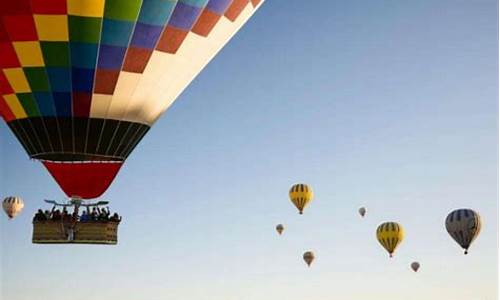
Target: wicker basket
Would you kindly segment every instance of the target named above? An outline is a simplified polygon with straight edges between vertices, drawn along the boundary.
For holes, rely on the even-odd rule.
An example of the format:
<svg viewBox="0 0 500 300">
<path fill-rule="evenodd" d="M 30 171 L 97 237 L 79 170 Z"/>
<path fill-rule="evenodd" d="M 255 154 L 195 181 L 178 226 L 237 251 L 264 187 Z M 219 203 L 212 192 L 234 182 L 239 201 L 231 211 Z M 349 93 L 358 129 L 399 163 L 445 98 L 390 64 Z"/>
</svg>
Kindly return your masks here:
<svg viewBox="0 0 500 300">
<path fill-rule="evenodd" d="M 76 222 L 76 224 L 70 222 L 56 221 L 51 220 L 47 221 L 33 221 L 33 235 L 32 242 L 40 244 L 64 244 L 68 243 L 87 244 L 117 244 L 117 240 L 118 222 L 102 221 Z M 69 238 L 72 229 L 73 231 L 73 239 Z"/>
</svg>

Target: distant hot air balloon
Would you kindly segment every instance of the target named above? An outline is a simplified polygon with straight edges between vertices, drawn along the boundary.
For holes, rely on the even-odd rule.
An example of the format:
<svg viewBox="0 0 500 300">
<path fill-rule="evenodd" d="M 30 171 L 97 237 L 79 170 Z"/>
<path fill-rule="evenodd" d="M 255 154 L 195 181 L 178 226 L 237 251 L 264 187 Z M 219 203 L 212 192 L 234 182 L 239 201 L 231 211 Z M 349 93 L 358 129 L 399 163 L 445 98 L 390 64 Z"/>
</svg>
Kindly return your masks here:
<svg viewBox="0 0 500 300">
<path fill-rule="evenodd" d="M 358 210 L 359 214 L 363 217 L 365 216 L 366 212 L 366 208 L 364 207 L 360 207 Z"/>
<path fill-rule="evenodd" d="M 314 261 L 315 257 L 314 253 L 312 251 L 308 251 L 303 254 L 303 258 L 306 263 L 308 266 L 309 268 L 313 261 Z"/>
<path fill-rule="evenodd" d="M 284 226 L 281 224 L 279 224 L 276 226 L 276 230 L 279 234 L 280 236 L 284 230 Z"/>
<path fill-rule="evenodd" d="M 395 250 L 402 241 L 404 237 L 404 232 L 402 226 L 395 222 L 386 222 L 379 225 L 376 232 L 376 236 L 381 245 L 388 251 L 391 258 Z"/>
<path fill-rule="evenodd" d="M 451 212 L 447 217 L 445 223 L 446 229 L 452 238 L 465 250 L 463 254 L 467 254 L 469 248 L 471 244 L 476 238 L 479 234 L 481 229 L 481 219 L 478 213 L 470 209 L 458 209 Z"/>
<path fill-rule="evenodd" d="M 411 269 L 415 272 L 417 272 L 420 267 L 420 264 L 418 262 L 415 262 L 411 263 Z"/>
<path fill-rule="evenodd" d="M 292 203 L 296 206 L 299 211 L 300 214 L 304 214 L 303 213 L 304 208 L 308 205 L 313 198 L 313 192 L 311 188 L 307 185 L 305 184 L 296 184 L 291 187 L 291 188 L 289 192 L 289 196 Z"/>
<path fill-rule="evenodd" d="M 0 114 L 31 158 L 41 161 L 67 196 L 88 199 L 97 198 L 106 191 L 126 159 L 155 122 L 206 65 L 254 13 L 264 0 L 22 0 L 9 1 L 0 1 Z"/>
<path fill-rule="evenodd" d="M 2 205 L 3 209 L 9 218 L 10 219 L 14 218 L 15 217 L 21 212 L 24 207 L 24 203 L 23 201 L 20 197 L 10 196 L 8 197 L 7 197 L 3 200 Z"/>
</svg>

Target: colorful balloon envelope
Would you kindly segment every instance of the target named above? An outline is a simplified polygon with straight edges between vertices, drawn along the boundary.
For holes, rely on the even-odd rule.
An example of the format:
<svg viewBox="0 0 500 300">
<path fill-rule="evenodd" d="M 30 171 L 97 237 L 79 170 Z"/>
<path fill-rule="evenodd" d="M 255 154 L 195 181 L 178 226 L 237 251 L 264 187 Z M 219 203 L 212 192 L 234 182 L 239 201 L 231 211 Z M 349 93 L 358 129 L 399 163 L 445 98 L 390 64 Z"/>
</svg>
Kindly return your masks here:
<svg viewBox="0 0 500 300">
<path fill-rule="evenodd" d="M 470 246 L 472 242 L 476 239 L 479 234 L 481 230 L 481 219 L 478 213 L 473 210 L 469 209 L 458 209 L 451 212 L 447 217 L 445 222 L 445 226 L 447 231 L 450 235 L 464 250 L 464 254 L 467 254 Z"/>
<path fill-rule="evenodd" d="M 7 215 L 9 219 L 11 219 L 15 217 L 22 211 L 24 207 L 24 203 L 23 200 L 19 197 L 18 197 L 11 196 L 7 197 L 3 200 L 2 205 L 4 211 Z"/>
<path fill-rule="evenodd" d="M 312 251 L 308 251 L 303 254 L 303 258 L 306 263 L 308 266 L 309 268 L 313 261 L 314 261 L 315 257 L 314 253 Z"/>
<path fill-rule="evenodd" d="M 289 196 L 291 201 L 296 207 L 299 211 L 299 214 L 303 214 L 303 211 L 306 206 L 310 203 L 313 198 L 313 192 L 311 188 L 307 185 L 305 184 L 296 184 L 291 187 L 291 188 L 289 192 Z"/>
<path fill-rule="evenodd" d="M 395 222 L 386 222 L 379 225 L 376 232 L 376 236 L 379 242 L 387 251 L 392 258 L 394 252 L 398 246 L 402 241 L 404 237 L 404 231 L 401 225 Z"/>
<path fill-rule="evenodd" d="M 69 197 L 78 196 L 85 199 L 96 198 L 106 191 L 126 159 L 155 122 L 192 80 L 262 4 L 263 0 L 17 0 L 0 2 L 0 114 L 31 158 L 41 161 Z"/>
</svg>

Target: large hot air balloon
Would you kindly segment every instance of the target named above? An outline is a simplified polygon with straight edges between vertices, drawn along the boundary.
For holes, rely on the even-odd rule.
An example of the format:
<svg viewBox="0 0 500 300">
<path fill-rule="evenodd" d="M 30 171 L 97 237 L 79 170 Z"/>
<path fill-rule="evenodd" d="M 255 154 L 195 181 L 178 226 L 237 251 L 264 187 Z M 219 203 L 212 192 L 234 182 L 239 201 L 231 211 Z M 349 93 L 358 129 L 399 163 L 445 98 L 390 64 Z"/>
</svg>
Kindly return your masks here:
<svg viewBox="0 0 500 300">
<path fill-rule="evenodd" d="M 404 232 L 402 226 L 395 222 L 386 222 L 379 225 L 376 232 L 376 236 L 379 242 L 389 253 L 390 257 L 392 257 L 395 250 L 402 241 L 404 237 Z"/>
<path fill-rule="evenodd" d="M 315 257 L 314 253 L 312 251 L 308 251 L 303 254 L 303 258 L 306 263 L 308 266 L 309 268 L 313 261 L 314 261 Z"/>
<path fill-rule="evenodd" d="M 284 230 L 284 225 L 280 224 L 279 224 L 277 225 L 276 226 L 276 230 L 279 234 L 280 236 Z"/>
<path fill-rule="evenodd" d="M 478 213 L 470 209 L 458 209 L 451 212 L 447 217 L 445 223 L 446 229 L 450 235 L 464 250 L 464 254 L 467 254 L 469 248 L 471 244 L 479 234 L 481 229 L 481 219 Z"/>
<path fill-rule="evenodd" d="M 313 192 L 311 188 L 307 185 L 305 184 L 296 184 L 291 187 L 291 188 L 289 192 L 289 196 L 292 203 L 296 206 L 299 211 L 300 214 L 303 214 L 304 209 L 309 203 L 313 198 Z"/>
<path fill-rule="evenodd" d="M 360 207 L 358 210 L 358 213 L 362 216 L 360 217 L 364 217 L 366 213 L 366 208 L 364 207 Z"/>
<path fill-rule="evenodd" d="M 420 267 L 420 264 L 417 262 L 412 262 L 410 266 L 413 271 L 416 272 L 417 272 Z"/>
<path fill-rule="evenodd" d="M 18 197 L 11 196 L 7 197 L 3 200 L 2 205 L 3 209 L 9 218 L 10 219 L 14 218 L 15 217 L 21 212 L 24 207 L 24 203 L 23 200 L 19 197 Z"/>
<path fill-rule="evenodd" d="M 68 197 L 88 199 L 97 198 L 106 191 L 126 159 L 155 122 L 192 80 L 252 15 L 264 0 L 24 0 L 0 1 L 0 114 L 31 158 L 41 161 Z"/>
</svg>

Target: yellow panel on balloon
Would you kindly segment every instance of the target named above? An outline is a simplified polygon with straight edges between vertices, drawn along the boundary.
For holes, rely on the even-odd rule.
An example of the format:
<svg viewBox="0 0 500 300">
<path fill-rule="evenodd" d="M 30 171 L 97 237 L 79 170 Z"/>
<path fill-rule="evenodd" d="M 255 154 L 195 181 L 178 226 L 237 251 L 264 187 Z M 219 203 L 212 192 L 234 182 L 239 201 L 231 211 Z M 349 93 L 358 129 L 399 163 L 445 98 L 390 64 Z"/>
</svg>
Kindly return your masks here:
<svg viewBox="0 0 500 300">
<path fill-rule="evenodd" d="M 14 42 L 12 43 L 15 49 L 15 51 L 22 66 L 25 67 L 31 67 L 44 66 L 44 62 L 39 42 L 26 41 L 28 42 Z"/>
<path fill-rule="evenodd" d="M 69 41 L 68 28 L 68 21 L 66 15 L 34 15 L 34 18 L 39 39 L 39 40 L 44 41 Z"/>
<path fill-rule="evenodd" d="M 28 116 L 27 115 L 24 109 L 15 94 L 12 94 L 8 95 L 4 95 L 3 97 L 5 100 L 10 109 L 13 113 L 17 119 L 25 118 Z"/>
<path fill-rule="evenodd" d="M 107 114 L 112 98 L 112 95 L 98 94 L 93 94 L 92 97 L 91 107 L 90 114 L 93 118 L 105 118 Z"/>
<path fill-rule="evenodd" d="M 10 85 L 14 90 L 17 93 L 27 93 L 31 92 L 31 90 L 22 68 L 13 68 L 9 69 L 4 69 L 3 71 Z"/>
<path fill-rule="evenodd" d="M 103 16 L 105 0 L 67 0 L 68 10 L 68 14 L 78 16 L 97 17 L 101 17 Z M 128 1 L 124 0 L 122 1 Z"/>
</svg>

